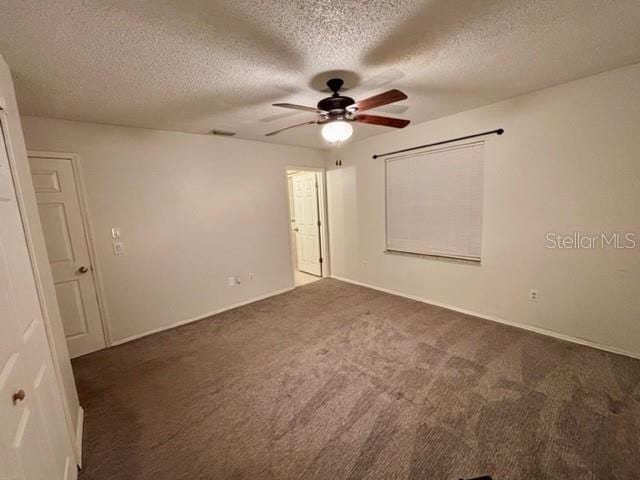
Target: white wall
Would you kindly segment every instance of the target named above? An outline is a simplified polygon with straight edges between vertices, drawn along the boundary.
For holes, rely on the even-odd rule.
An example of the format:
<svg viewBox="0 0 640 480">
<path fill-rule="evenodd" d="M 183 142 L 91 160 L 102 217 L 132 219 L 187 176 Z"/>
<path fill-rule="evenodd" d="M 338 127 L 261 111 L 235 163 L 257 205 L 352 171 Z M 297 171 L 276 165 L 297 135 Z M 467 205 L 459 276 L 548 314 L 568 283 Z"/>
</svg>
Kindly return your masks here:
<svg viewBox="0 0 640 480">
<path fill-rule="evenodd" d="M 82 415 L 62 325 L 51 271 L 47 257 L 43 234 L 39 220 L 37 205 L 28 163 L 23 133 L 10 70 L 0 54 L 0 104 L 4 111 L 6 141 L 15 163 L 16 171 L 12 172 L 26 236 L 42 310 L 42 314 L 54 366 L 57 383 L 62 392 L 65 417 L 70 437 L 75 440 L 77 448 L 81 440 L 77 434 L 82 428 Z"/>
<path fill-rule="evenodd" d="M 29 117 L 23 117 L 23 126 L 28 149 L 74 153 L 80 156 L 87 193 L 87 199 L 106 302 L 107 320 L 111 337 L 114 342 L 208 314 L 251 299 L 293 287 L 289 240 L 286 165 L 323 166 L 322 152 L 309 149 L 217 137 Z M 111 227 L 120 227 L 126 254 L 117 257 L 112 254 Z M 243 285 L 228 287 L 227 276 L 242 276 Z M 255 281 L 248 281 L 248 273 L 256 273 Z"/>
<path fill-rule="evenodd" d="M 335 153 L 327 154 L 331 258 L 334 275 L 519 324 L 549 330 L 640 355 L 640 246 L 632 250 L 552 250 L 544 248 L 546 232 L 636 232 L 640 245 L 640 68 L 638 64 L 415 126 L 342 147 L 343 167 L 334 167 Z M 385 254 L 384 159 L 372 160 L 371 155 L 493 129 L 503 127 L 505 135 L 486 137 L 482 265 Z M 538 302 L 528 300 L 529 289 L 539 289 Z"/>
</svg>

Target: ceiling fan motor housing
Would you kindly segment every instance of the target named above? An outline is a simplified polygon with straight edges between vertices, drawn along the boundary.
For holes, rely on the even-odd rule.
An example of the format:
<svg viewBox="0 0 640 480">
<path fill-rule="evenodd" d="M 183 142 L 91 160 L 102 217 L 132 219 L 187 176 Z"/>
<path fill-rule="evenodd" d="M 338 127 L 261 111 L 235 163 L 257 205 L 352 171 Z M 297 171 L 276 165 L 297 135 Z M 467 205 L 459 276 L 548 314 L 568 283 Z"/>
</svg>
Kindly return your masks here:
<svg viewBox="0 0 640 480">
<path fill-rule="evenodd" d="M 337 95 L 323 99 L 317 105 L 318 109 L 323 110 L 328 112 L 332 115 L 342 115 L 346 113 L 346 108 L 351 105 L 355 103 L 354 99 L 344 96 Z"/>
<path fill-rule="evenodd" d="M 330 79 L 327 83 L 327 85 L 333 93 L 333 95 L 323 99 L 317 104 L 317 108 L 324 111 L 329 112 L 330 116 L 341 116 L 347 113 L 347 107 L 354 104 L 355 100 L 350 97 L 340 95 L 339 91 L 343 84 L 344 83 L 342 79 Z"/>
</svg>

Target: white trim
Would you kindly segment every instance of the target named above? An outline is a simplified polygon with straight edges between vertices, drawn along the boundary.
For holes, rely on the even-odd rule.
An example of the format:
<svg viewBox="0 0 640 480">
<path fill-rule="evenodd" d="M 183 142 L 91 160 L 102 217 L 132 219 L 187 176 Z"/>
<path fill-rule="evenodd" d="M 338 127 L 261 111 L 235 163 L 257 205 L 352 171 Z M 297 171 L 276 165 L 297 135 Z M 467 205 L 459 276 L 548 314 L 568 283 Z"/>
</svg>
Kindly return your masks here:
<svg viewBox="0 0 640 480">
<path fill-rule="evenodd" d="M 369 288 L 386 293 L 395 295 L 428 304 L 448 309 L 457 312 L 502 324 L 563 340 L 573 343 L 637 359 L 640 359 L 640 353 L 631 352 L 615 347 L 601 344 L 584 339 L 564 334 L 550 330 L 507 320 L 492 315 L 488 315 L 465 309 L 460 308 L 447 304 L 423 298 L 418 296 L 406 294 L 398 291 L 384 288 L 338 276 L 332 274 L 331 278 L 348 283 Z"/>
<path fill-rule="evenodd" d="M 111 338 L 102 279 L 100 273 L 101 269 L 98 263 L 94 239 L 92 233 L 92 226 L 90 217 L 88 213 L 88 205 L 86 199 L 87 195 L 84 186 L 84 177 L 81 163 L 79 155 L 70 153 L 32 150 L 28 150 L 27 153 L 28 158 L 40 158 L 61 159 L 70 160 L 74 175 L 74 180 L 78 196 L 80 209 L 90 262 L 92 267 L 92 276 L 96 293 L 99 313 L 105 347 L 111 346 Z"/>
<path fill-rule="evenodd" d="M 67 457 L 65 460 L 65 464 L 63 478 L 65 480 L 70 480 L 70 476 L 72 471 L 75 470 L 76 477 L 77 475 L 77 468 L 72 469 L 71 466 L 71 457 Z"/>
<path fill-rule="evenodd" d="M 76 444 L 75 446 L 77 458 L 77 464 L 78 468 L 82 468 L 82 458 L 83 436 L 84 413 L 84 409 L 80 406 L 78 410 L 77 416 L 76 429 Z"/>
<path fill-rule="evenodd" d="M 187 324 L 208 318 L 209 317 L 215 315 L 258 301 L 284 293 L 291 291 L 296 287 L 294 286 L 278 290 L 238 303 L 204 314 L 194 318 L 178 321 L 163 327 L 157 328 L 141 334 L 137 334 L 113 341 L 111 346 L 117 346 L 141 338 L 178 327 Z"/>
</svg>

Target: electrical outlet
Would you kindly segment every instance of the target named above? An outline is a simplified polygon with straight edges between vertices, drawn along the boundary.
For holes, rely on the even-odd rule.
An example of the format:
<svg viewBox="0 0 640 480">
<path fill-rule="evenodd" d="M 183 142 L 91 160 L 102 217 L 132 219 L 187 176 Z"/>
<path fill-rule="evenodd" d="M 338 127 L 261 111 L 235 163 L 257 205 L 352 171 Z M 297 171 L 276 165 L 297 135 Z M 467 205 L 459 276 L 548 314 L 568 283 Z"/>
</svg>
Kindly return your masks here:
<svg viewBox="0 0 640 480">
<path fill-rule="evenodd" d="M 362 260 L 362 269 L 364 270 L 368 270 L 368 260 Z"/>
<path fill-rule="evenodd" d="M 112 239 L 118 239 L 121 237 L 121 233 L 120 228 L 115 227 L 111 229 L 111 233 Z"/>
<path fill-rule="evenodd" d="M 228 277 L 228 285 L 230 286 L 234 286 L 239 285 L 243 282 L 241 282 L 241 278 L 237 276 L 231 276 L 233 277 Z"/>
<path fill-rule="evenodd" d="M 537 289 L 531 289 L 529 292 L 529 299 L 532 301 L 537 301 L 539 296 L 538 291 Z"/>
<path fill-rule="evenodd" d="M 249 273 L 248 275 L 248 279 L 251 281 L 255 280 L 255 278 L 256 274 L 254 273 Z"/>
<path fill-rule="evenodd" d="M 113 242 L 112 246 L 114 255 L 120 255 L 124 254 L 124 243 L 122 242 Z"/>
</svg>

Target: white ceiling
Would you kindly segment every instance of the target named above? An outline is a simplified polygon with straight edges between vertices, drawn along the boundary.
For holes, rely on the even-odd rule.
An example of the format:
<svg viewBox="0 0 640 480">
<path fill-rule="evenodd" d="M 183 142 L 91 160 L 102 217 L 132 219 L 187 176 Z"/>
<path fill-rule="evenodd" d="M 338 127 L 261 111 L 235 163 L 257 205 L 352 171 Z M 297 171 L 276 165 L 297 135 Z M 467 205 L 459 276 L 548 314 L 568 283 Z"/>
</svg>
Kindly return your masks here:
<svg viewBox="0 0 640 480">
<path fill-rule="evenodd" d="M 131 126 L 204 133 L 214 128 L 236 131 L 238 137 L 272 142 L 322 147 L 318 126 L 307 126 L 265 139 L 266 132 L 315 118 L 310 114 L 271 107 L 272 102 L 292 102 L 313 106 L 325 95 L 319 91 L 331 70 L 344 70 L 350 97 L 360 98 L 394 87 L 407 92 L 409 100 L 371 112 L 407 118 L 417 123 L 585 76 L 640 61 L 640 0 L 437 0 L 423 1 L 383 0 L 353 1 L 303 0 L 49 0 L 1 0 L 0 5 L 0 51 L 13 69 L 22 114 Z M 354 139 L 389 131 L 384 126 L 356 125 Z"/>
</svg>

